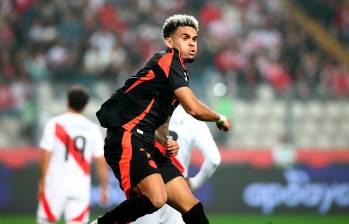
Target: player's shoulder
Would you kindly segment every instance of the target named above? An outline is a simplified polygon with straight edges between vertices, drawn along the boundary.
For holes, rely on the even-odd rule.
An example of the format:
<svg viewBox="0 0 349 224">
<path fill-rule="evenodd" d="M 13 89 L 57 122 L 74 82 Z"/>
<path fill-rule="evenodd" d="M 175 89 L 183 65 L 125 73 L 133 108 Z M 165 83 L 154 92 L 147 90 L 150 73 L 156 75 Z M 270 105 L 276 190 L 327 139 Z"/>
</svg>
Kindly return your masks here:
<svg viewBox="0 0 349 224">
<path fill-rule="evenodd" d="M 97 128 L 98 126 L 95 122 L 90 119 L 82 114 L 78 113 L 73 113 L 67 112 L 62 114 L 61 114 L 51 118 L 49 121 L 51 122 L 65 124 L 65 123 L 69 124 L 73 123 L 92 128 Z"/>
<path fill-rule="evenodd" d="M 62 120 L 62 117 L 64 117 L 63 114 L 61 114 L 53 116 L 46 121 L 46 124 L 49 124 L 56 123 Z"/>
<path fill-rule="evenodd" d="M 162 59 L 162 60 L 166 59 L 168 60 L 172 60 L 174 57 L 175 56 L 179 57 L 179 51 L 177 49 L 173 48 L 166 48 L 165 50 L 161 51 L 158 52 L 153 55 L 152 60 L 157 62 Z"/>
<path fill-rule="evenodd" d="M 81 114 L 80 119 L 81 117 L 81 122 L 85 123 L 85 125 L 86 125 L 93 129 L 99 129 L 99 128 L 98 124 L 89 118 Z"/>
</svg>

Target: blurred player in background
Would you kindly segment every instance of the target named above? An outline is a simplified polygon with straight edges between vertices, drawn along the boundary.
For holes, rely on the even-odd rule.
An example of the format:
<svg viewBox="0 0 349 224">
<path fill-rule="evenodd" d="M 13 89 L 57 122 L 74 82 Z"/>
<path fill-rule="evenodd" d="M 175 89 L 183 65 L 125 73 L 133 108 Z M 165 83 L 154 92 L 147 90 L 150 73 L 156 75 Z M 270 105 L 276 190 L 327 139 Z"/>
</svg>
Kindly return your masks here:
<svg viewBox="0 0 349 224">
<path fill-rule="evenodd" d="M 180 104 L 176 109 L 171 117 L 169 128 L 169 132 L 173 139 L 177 141 L 180 147 L 179 152 L 177 156 L 179 163 L 175 161 L 174 162 L 182 172 L 184 177 L 186 178 L 191 190 L 194 191 L 198 189 L 214 172 L 220 163 L 221 160 L 218 148 L 206 123 L 195 119 L 192 116 L 188 115 Z M 152 214 L 144 216 L 136 220 L 133 224 L 185 224 L 180 213 L 168 205 L 166 205 Z M 199 172 L 193 177 L 188 177 L 189 166 L 193 147 L 196 147 L 201 151 L 204 156 L 204 162 L 200 168 Z"/>
<path fill-rule="evenodd" d="M 42 224 L 58 222 L 62 214 L 64 214 L 65 222 L 71 224 L 87 223 L 89 216 L 90 188 L 91 184 L 90 167 L 92 159 L 94 159 L 102 187 L 101 196 L 102 203 L 108 203 L 108 171 L 106 163 L 103 156 L 103 138 L 99 127 L 94 123 L 82 115 L 83 110 L 88 102 L 89 96 L 87 90 L 79 86 L 74 86 L 69 89 L 67 96 L 68 98 L 68 111 L 58 116 L 51 118 L 46 124 L 40 144 L 42 151 L 40 163 L 38 194 L 39 205 L 37 212 L 37 223 Z"/>
<path fill-rule="evenodd" d="M 178 144 L 173 140 L 167 139 L 169 119 L 177 105 L 181 103 L 186 112 L 199 120 L 215 122 L 220 130 L 227 131 L 232 127 L 228 119 L 212 110 L 198 100 L 189 87 L 189 77 L 187 69 L 187 63 L 193 62 L 197 54 L 198 22 L 194 17 L 186 15 L 175 15 L 168 18 L 163 25 L 163 34 L 166 50 L 155 54 L 137 74 L 128 79 L 123 87 L 117 90 L 101 107 L 97 114 L 98 119 L 103 127 L 108 128 L 105 142 L 104 153 L 106 160 L 114 172 L 119 181 L 127 199 L 118 206 L 97 219 L 92 223 L 105 224 L 123 224 L 133 221 L 142 216 L 153 213 L 167 203 L 181 212 L 184 221 L 188 224 L 206 224 L 208 221 L 202 205 L 193 195 L 185 180 L 179 170 L 174 166 L 169 158 L 165 156 L 154 147 L 154 139 L 166 147 L 166 155 L 170 157 L 176 155 L 178 151 Z"/>
</svg>

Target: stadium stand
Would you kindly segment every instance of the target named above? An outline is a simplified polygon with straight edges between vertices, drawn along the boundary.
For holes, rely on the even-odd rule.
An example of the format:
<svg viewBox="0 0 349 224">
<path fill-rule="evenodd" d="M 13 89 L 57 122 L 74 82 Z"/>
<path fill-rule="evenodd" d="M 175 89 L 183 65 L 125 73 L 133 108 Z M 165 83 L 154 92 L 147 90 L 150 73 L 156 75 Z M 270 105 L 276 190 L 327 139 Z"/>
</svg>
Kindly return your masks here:
<svg viewBox="0 0 349 224">
<path fill-rule="evenodd" d="M 159 29 L 159 21 L 171 14 L 178 12 L 190 13 L 198 17 L 201 23 L 200 32 L 200 52 L 196 63 L 190 66 L 193 88 L 203 100 L 214 106 L 223 97 L 228 97 L 232 102 L 232 116 L 235 126 L 229 137 L 221 140 L 220 144 L 231 147 L 256 148 L 270 147 L 276 144 L 280 136 L 287 134 L 296 147 L 335 148 L 349 148 L 349 122 L 349 72 L 348 65 L 335 59 L 318 45 L 304 27 L 296 23 L 287 7 L 277 0 L 258 1 L 254 0 L 187 1 L 179 0 L 174 1 L 150 0 L 113 1 L 108 0 L 64 1 L 25 0 L 19 1 L 3 0 L 0 4 L 0 112 L 1 116 L 0 147 L 10 146 L 33 145 L 37 143 L 37 137 L 43 124 L 47 118 L 65 110 L 63 90 L 73 83 L 87 84 L 93 95 L 93 100 L 87 110 L 88 116 L 92 118 L 99 105 L 126 76 L 135 72 L 148 58 L 152 53 L 162 47 L 161 33 Z M 318 21 L 326 28 L 339 34 L 334 37 L 346 44 L 348 25 L 341 16 L 347 5 L 334 1 L 333 7 L 322 7 L 329 16 Z M 214 96 L 213 87 L 219 82 L 224 84 L 227 90 L 224 96 Z M 305 5 L 298 4 L 305 14 L 318 20 Z"/>
</svg>

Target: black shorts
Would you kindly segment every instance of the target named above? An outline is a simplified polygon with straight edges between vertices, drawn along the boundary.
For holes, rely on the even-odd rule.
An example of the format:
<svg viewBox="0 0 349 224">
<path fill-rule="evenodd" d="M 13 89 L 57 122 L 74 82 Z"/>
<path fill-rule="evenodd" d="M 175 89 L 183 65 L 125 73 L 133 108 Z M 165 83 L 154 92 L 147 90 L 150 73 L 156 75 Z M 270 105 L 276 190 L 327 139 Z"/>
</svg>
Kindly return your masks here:
<svg viewBox="0 0 349 224">
<path fill-rule="evenodd" d="M 106 138 L 105 139 L 104 154 L 106 161 L 112 169 L 116 178 L 120 181 L 120 186 L 126 194 L 126 197 L 130 197 L 132 188 L 136 186 L 140 181 L 151 174 L 158 173 L 162 176 L 164 183 L 166 183 L 174 178 L 182 175 L 181 173 L 168 157 L 165 156 L 154 146 L 155 145 L 141 136 L 143 135 L 132 133 L 121 128 L 116 130 L 112 130 L 108 129 Z"/>
</svg>

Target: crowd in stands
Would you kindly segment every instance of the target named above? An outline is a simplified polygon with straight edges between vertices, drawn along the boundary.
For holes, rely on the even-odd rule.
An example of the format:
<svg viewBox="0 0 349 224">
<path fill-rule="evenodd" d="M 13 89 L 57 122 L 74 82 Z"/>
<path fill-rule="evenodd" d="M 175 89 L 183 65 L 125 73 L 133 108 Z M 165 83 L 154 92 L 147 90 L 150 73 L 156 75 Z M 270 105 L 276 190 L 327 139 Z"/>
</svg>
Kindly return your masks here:
<svg viewBox="0 0 349 224">
<path fill-rule="evenodd" d="M 72 1 L 50 0 L 0 0 L 0 111 L 19 114 L 26 110 L 29 101 L 35 102 L 35 87 L 42 82 L 58 83 L 79 79 L 91 83 L 102 80 L 111 83 L 117 83 L 136 71 L 155 52 L 162 48 L 161 26 L 165 18 L 172 14 L 180 12 L 196 15 L 200 22 L 199 55 L 196 63 L 191 66 L 193 75 L 199 75 L 209 71 L 215 71 L 227 84 L 231 95 L 249 100 L 255 99 L 257 87 L 263 83 L 272 87 L 277 97 L 282 97 L 291 94 L 299 99 L 305 100 L 315 97 L 324 96 L 334 98 L 349 98 L 349 76 L 348 65 L 342 64 L 323 52 L 312 39 L 292 18 L 288 11 L 279 0 L 202 0 L 187 1 L 183 0 L 168 1 L 164 0 L 76 0 Z M 340 9 L 344 11 L 336 23 L 343 39 L 348 39 L 348 4 L 343 4 Z"/>
<path fill-rule="evenodd" d="M 342 41 L 345 46 L 349 50 L 349 0 L 316 0 L 304 1 L 298 0 L 297 3 L 310 15 L 322 24 L 324 25 L 327 30 L 341 41 Z"/>
</svg>

